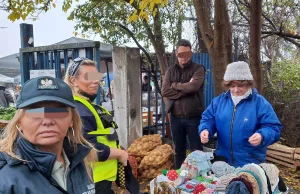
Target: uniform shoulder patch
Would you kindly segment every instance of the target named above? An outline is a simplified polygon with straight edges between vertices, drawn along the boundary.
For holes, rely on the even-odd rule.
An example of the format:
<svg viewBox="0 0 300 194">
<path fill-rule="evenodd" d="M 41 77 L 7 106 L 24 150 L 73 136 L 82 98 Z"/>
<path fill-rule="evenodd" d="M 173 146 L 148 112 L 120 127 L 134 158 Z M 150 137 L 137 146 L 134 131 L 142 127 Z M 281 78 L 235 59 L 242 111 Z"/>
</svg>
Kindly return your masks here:
<svg viewBox="0 0 300 194">
<path fill-rule="evenodd" d="M 58 90 L 58 86 L 54 79 L 48 78 L 42 78 L 38 80 L 38 83 L 37 88 L 40 90 Z"/>
</svg>

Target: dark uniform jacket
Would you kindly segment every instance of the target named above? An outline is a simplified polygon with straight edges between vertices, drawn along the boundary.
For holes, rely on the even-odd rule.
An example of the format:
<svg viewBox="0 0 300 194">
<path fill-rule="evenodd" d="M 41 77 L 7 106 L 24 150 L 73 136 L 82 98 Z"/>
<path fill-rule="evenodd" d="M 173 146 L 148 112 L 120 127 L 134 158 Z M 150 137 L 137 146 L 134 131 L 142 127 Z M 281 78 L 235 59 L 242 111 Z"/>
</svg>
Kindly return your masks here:
<svg viewBox="0 0 300 194">
<path fill-rule="evenodd" d="M 52 170 L 56 160 L 56 154 L 45 152 L 38 150 L 29 142 L 20 136 L 15 143 L 16 147 L 16 153 L 27 162 L 25 162 L 15 159 L 0 151 L 0 194 L 84 194 L 95 193 L 93 182 L 89 178 L 86 172 L 83 160 L 88 154 L 91 148 L 80 145 L 77 146 L 76 152 L 74 152 L 74 148 L 69 143 L 67 139 L 64 142 L 64 150 L 70 162 L 70 170 L 67 176 L 67 191 L 60 187 L 53 177 L 51 176 Z"/>
</svg>

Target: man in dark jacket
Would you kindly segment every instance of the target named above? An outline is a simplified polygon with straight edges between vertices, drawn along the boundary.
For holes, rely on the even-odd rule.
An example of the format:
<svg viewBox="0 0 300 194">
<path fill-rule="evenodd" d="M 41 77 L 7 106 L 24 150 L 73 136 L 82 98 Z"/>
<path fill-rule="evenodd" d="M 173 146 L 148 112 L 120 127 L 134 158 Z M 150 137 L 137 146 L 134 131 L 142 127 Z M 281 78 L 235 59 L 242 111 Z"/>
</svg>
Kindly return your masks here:
<svg viewBox="0 0 300 194">
<path fill-rule="evenodd" d="M 192 53 L 191 48 L 191 43 L 187 40 L 182 39 L 177 42 L 176 50 L 177 63 L 168 69 L 164 77 L 162 88 L 162 94 L 166 101 L 167 112 L 171 112 L 171 124 L 172 136 L 175 147 L 175 168 L 179 169 L 186 156 L 186 136 L 188 136 L 191 151 L 198 150 L 202 150 L 203 148 L 198 136 L 198 127 L 200 123 L 201 115 L 204 109 L 203 92 L 205 73 L 205 69 L 202 65 L 191 62 Z"/>
<path fill-rule="evenodd" d="M 142 88 L 142 92 L 148 92 L 149 90 L 152 91 L 152 88 L 149 82 L 149 79 L 147 75 L 146 74 L 143 78 Z"/>
<path fill-rule="evenodd" d="M 9 105 L 9 103 L 14 103 L 14 101 L 13 97 L 10 93 L 5 87 L 6 86 L 0 85 L 0 107 L 2 107 L 7 108 Z"/>
</svg>

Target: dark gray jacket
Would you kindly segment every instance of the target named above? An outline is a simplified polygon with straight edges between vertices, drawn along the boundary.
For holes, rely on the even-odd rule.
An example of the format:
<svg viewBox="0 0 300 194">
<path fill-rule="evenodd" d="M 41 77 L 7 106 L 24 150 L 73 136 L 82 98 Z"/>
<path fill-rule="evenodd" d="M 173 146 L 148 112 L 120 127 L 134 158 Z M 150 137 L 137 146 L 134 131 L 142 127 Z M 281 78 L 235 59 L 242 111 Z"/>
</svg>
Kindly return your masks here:
<svg viewBox="0 0 300 194">
<path fill-rule="evenodd" d="M 167 112 L 171 112 L 173 116 L 180 117 L 185 117 L 200 116 L 204 109 L 204 98 L 203 93 L 205 74 L 205 69 L 203 65 L 197 64 L 190 61 L 183 69 L 177 64 L 170 67 L 165 74 L 162 86 L 162 95 L 166 101 L 166 106 Z M 193 78 L 192 82 L 189 81 Z"/>
<path fill-rule="evenodd" d="M 0 194 L 77 194 L 82 194 L 95 193 L 94 184 L 89 178 L 86 172 L 83 160 L 90 151 L 90 148 L 79 145 L 75 151 L 73 146 L 69 144 L 69 140 L 65 139 L 64 144 L 64 150 L 70 162 L 70 170 L 67 176 L 67 191 L 60 187 L 53 177 L 51 176 L 53 167 L 56 160 L 56 155 L 52 153 L 39 151 L 29 142 L 20 136 L 15 143 L 16 147 L 16 153 L 23 159 L 28 162 L 24 162 L 16 159 L 0 151 Z"/>
<path fill-rule="evenodd" d="M 3 108 L 7 108 L 9 105 L 9 103 L 14 103 L 14 101 L 13 97 L 8 90 L 4 89 L 6 88 L 2 86 L 0 86 L 0 106 L 5 107 Z"/>
</svg>

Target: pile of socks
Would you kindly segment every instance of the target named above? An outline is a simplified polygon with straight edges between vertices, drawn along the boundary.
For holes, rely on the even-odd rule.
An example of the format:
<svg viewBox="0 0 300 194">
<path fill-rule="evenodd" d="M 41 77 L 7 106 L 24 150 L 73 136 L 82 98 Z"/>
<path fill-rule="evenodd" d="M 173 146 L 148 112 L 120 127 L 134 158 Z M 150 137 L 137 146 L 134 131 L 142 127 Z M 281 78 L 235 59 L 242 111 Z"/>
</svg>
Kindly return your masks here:
<svg viewBox="0 0 300 194">
<path fill-rule="evenodd" d="M 240 193 L 246 193 L 245 188 L 248 190 L 249 194 L 273 194 L 286 191 L 286 187 L 283 181 L 279 176 L 279 171 L 277 167 L 273 164 L 263 163 L 259 165 L 252 163 L 251 164 L 247 164 L 240 168 L 238 172 L 236 172 L 237 178 L 231 180 L 226 189 L 226 193 L 237 193 L 240 189 Z M 219 178 L 222 182 L 223 175 Z"/>
<path fill-rule="evenodd" d="M 235 178 L 238 176 L 235 174 L 229 174 L 222 176 L 218 178 L 218 184 L 217 182 L 216 189 L 214 190 L 219 191 L 225 191 L 227 187 L 233 178 Z"/>
<path fill-rule="evenodd" d="M 216 177 L 218 178 L 225 175 L 233 173 L 235 171 L 235 167 L 231 166 L 225 162 L 223 161 L 217 161 L 212 164 L 212 168 L 211 169 L 215 176 Z"/>
</svg>

